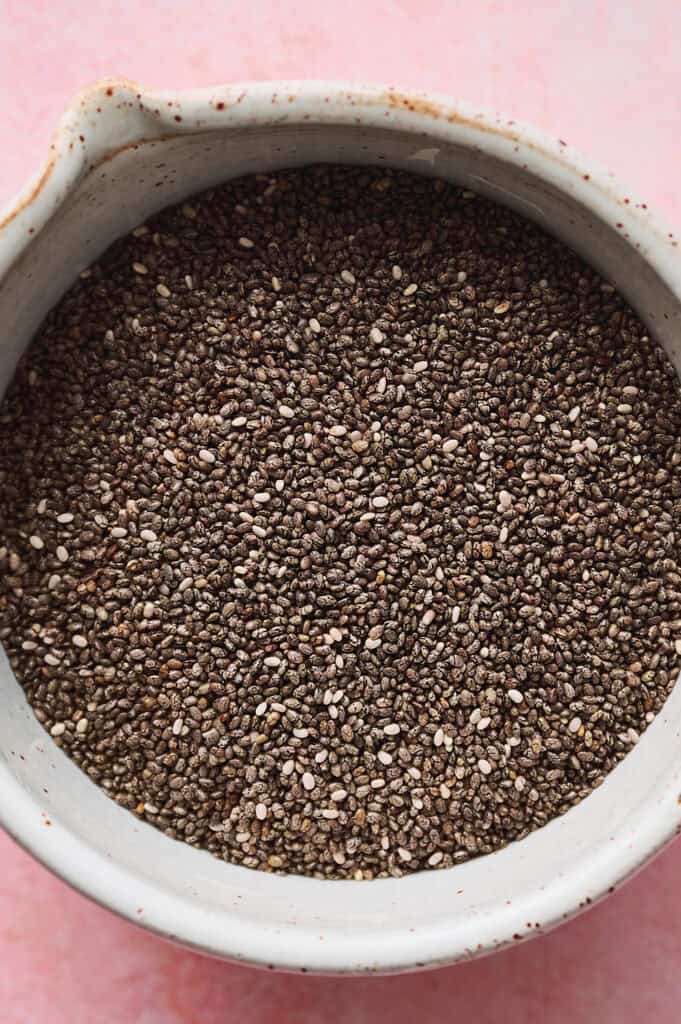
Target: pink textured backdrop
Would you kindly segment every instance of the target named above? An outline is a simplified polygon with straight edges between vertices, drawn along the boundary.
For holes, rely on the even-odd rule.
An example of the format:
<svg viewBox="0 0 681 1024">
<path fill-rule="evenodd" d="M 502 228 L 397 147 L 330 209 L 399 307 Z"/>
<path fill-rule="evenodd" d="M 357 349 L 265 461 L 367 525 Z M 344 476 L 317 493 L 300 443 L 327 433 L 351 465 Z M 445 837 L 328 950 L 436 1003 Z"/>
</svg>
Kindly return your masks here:
<svg viewBox="0 0 681 1024">
<path fill-rule="evenodd" d="M 247 0 L 108 0 L 0 0 L 0 205 L 14 193 L 44 156 L 52 125 L 71 93 L 96 78 L 118 74 L 152 86 L 185 87 L 237 80 L 288 77 L 344 77 L 439 90 L 532 121 L 592 154 L 677 223 L 681 223 L 681 66 L 678 55 L 681 7 L 675 0 L 553 0 L 542 4 L 526 0 Z M 121 922 L 67 889 L 0 835 L 0 1020 L 5 1024 L 365 1024 L 388 1019 L 394 1024 L 453 1022 L 547 1024 L 628 1024 L 635 1021 L 677 1024 L 681 991 L 681 844 L 673 846 L 631 884 L 586 915 L 546 937 L 483 961 L 418 976 L 381 979 L 318 979 L 276 975 L 218 963 L 173 948 Z"/>
</svg>

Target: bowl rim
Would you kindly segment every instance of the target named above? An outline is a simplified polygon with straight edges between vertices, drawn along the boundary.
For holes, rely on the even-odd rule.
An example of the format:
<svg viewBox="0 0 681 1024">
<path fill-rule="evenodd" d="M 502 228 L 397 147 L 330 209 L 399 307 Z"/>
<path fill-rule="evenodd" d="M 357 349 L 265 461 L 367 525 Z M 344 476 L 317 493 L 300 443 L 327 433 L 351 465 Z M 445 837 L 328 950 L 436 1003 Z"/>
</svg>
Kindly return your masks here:
<svg viewBox="0 0 681 1024">
<path fill-rule="evenodd" d="M 126 146 L 190 133 L 219 131 L 246 124 L 303 123 L 345 124 L 360 119 L 363 126 L 412 132 L 420 137 L 462 141 L 487 153 L 516 161 L 567 192 L 628 239 L 676 296 L 681 298 L 681 265 L 676 237 L 646 203 L 635 201 L 627 188 L 571 147 L 522 122 L 430 92 L 404 92 L 392 87 L 337 81 L 278 81 L 234 84 L 194 90 L 147 90 L 124 79 L 107 79 L 78 92 L 58 122 L 45 165 L 0 213 L 0 280 L 38 236 L 60 204 L 88 172 Z M 417 936 L 401 925 L 383 946 L 351 936 L 330 940 L 325 950 L 313 949 L 307 931 L 279 933 L 249 924 L 218 938 L 209 914 L 187 915 L 183 901 L 159 891 L 142 920 L 120 903 L 120 887 L 131 882 L 128 872 L 55 823 L 48 843 L 36 818 L 33 798 L 22 789 L 7 760 L 0 759 L 0 823 L 10 835 L 48 869 L 83 894 L 138 926 L 206 953 L 251 964 L 303 971 L 342 973 L 402 971 L 468 959 L 515 943 L 516 906 L 512 915 L 500 906 L 475 950 L 441 924 Z M 559 888 L 534 895 L 532 914 L 546 931 L 596 902 L 642 867 L 681 829 L 681 806 L 669 793 L 660 804 L 648 808 L 637 824 L 635 844 L 610 844 L 607 857 L 593 858 L 563 880 Z M 93 110 L 102 106 L 104 115 L 93 130 Z"/>
</svg>

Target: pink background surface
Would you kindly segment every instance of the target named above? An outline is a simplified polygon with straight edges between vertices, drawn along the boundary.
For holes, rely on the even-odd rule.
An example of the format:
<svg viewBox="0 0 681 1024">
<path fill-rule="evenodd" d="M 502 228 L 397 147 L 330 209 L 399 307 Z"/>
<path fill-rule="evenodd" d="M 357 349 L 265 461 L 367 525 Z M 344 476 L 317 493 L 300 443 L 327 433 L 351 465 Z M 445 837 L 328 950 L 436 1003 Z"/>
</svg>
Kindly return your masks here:
<svg viewBox="0 0 681 1024">
<path fill-rule="evenodd" d="M 337 77 L 382 81 L 403 87 L 436 89 L 533 122 L 593 155 L 679 226 L 681 222 L 681 65 L 678 57 L 681 5 L 670 0 L 551 0 L 543 5 L 525 0 L 342 0 L 341 4 L 319 0 L 140 0 L 136 3 L 94 0 L 0 0 L 0 204 L 9 199 L 43 158 L 53 123 L 73 91 L 102 76 L 121 75 L 151 86 L 186 87 L 246 79 Z M 634 1021 L 677 1022 L 681 1015 L 681 844 L 677 843 L 623 890 L 587 914 L 550 935 L 479 962 L 422 975 L 375 979 L 330 979 L 284 976 L 221 964 L 172 947 L 120 921 L 76 895 L 0 835 L 0 1020 L 5 1024 L 293 1024 L 462 1021 L 627 1024 Z"/>
</svg>

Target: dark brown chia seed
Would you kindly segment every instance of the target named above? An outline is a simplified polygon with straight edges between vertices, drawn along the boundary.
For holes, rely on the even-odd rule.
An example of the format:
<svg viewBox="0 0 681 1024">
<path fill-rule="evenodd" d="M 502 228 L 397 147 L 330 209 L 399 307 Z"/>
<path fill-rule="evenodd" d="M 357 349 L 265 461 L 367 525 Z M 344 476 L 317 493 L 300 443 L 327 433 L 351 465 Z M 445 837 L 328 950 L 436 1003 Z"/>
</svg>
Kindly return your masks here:
<svg viewBox="0 0 681 1024">
<path fill-rule="evenodd" d="M 666 356 L 616 291 L 560 244 L 508 210 L 444 183 L 382 170 L 319 167 L 237 180 L 158 216 L 115 245 L 76 283 L 49 316 L 18 372 L 0 412 L 0 636 L 36 716 L 70 757 L 117 802 L 171 836 L 248 867 L 326 877 L 371 878 L 454 864 L 521 838 L 585 798 L 633 747 L 667 697 L 681 663 L 681 390 Z"/>
</svg>

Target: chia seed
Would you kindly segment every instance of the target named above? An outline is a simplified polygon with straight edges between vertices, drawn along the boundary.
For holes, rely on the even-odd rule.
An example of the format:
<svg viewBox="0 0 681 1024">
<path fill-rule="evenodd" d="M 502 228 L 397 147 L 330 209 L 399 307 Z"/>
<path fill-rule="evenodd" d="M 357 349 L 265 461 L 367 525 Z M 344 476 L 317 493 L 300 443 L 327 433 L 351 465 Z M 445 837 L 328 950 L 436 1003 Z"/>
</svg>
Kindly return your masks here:
<svg viewBox="0 0 681 1024">
<path fill-rule="evenodd" d="M 664 352 L 616 291 L 565 247 L 510 211 L 445 183 L 396 172 L 324 166 L 239 179 L 163 212 L 111 247 L 50 313 L 17 372 L 0 412 L 0 638 L 36 715 L 56 743 L 114 800 L 169 836 L 250 868 L 331 878 L 365 879 L 445 868 L 522 838 L 588 796 L 636 743 L 668 697 L 681 663 L 681 389 Z"/>
</svg>

